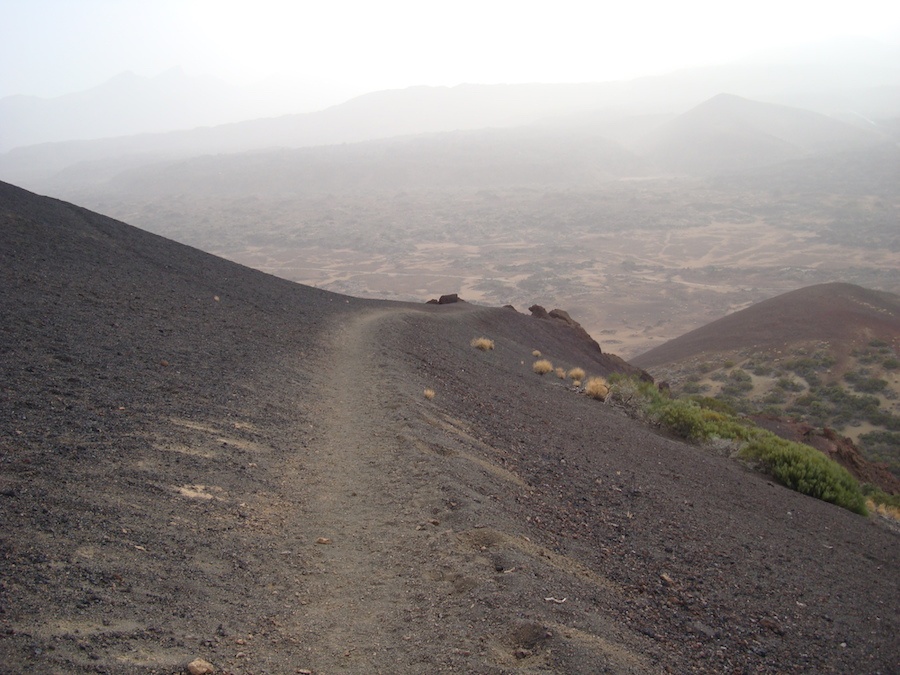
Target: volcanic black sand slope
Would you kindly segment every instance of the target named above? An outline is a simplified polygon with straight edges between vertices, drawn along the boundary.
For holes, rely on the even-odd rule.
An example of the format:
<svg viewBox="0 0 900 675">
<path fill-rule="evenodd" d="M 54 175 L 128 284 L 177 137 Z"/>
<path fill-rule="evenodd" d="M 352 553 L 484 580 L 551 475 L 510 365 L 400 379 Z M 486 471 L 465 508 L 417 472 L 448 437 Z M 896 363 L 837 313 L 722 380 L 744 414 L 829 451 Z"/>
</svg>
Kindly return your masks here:
<svg viewBox="0 0 900 675">
<path fill-rule="evenodd" d="M 157 237 L 98 215 L 1 184 L 0 197 L 0 673 L 175 673 L 200 657 L 221 673 L 480 673 L 897 672 L 899 537 L 877 522 L 784 489 L 733 461 L 658 435 L 615 408 L 581 396 L 554 375 L 532 373 L 533 349 L 560 365 L 603 375 L 627 366 L 593 347 L 563 322 L 464 304 L 432 306 L 357 300 L 282 281 Z M 468 344 L 480 335 L 494 340 L 495 350 L 481 352 Z"/>
</svg>

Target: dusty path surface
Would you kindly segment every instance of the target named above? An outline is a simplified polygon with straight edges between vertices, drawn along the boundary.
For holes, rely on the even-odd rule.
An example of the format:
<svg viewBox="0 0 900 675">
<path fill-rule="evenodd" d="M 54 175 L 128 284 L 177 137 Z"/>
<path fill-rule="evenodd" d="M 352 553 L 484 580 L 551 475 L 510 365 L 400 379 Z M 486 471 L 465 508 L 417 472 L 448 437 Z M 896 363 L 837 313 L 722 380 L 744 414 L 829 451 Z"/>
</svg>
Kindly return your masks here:
<svg viewBox="0 0 900 675">
<path fill-rule="evenodd" d="M 577 635 L 564 650 L 557 627 L 531 608 L 540 602 L 564 616 L 577 600 L 560 591 L 557 598 L 533 578 L 564 577 L 559 589 L 578 587 L 605 594 L 607 603 L 617 599 L 616 587 L 601 576 L 515 532 L 519 528 L 511 514 L 485 503 L 508 491 L 529 491 L 526 481 L 494 460 L 495 451 L 465 432 L 466 423 L 441 413 L 410 386 L 408 373 L 385 338 L 401 340 L 422 311 L 383 308 L 352 317 L 325 336 L 330 348 L 316 378 L 313 418 L 319 420 L 306 465 L 304 490 L 308 495 L 298 519 L 304 541 L 315 542 L 296 628 L 301 642 L 309 646 L 309 665 L 317 672 L 474 672 L 539 671 L 594 672 L 613 665 L 614 672 L 651 672 L 658 669 L 628 646 L 619 645 L 622 633 L 599 615 L 592 620 L 590 630 L 571 628 Z"/>
<path fill-rule="evenodd" d="M 310 664 L 322 672 L 379 671 L 398 667 L 407 660 L 399 657 L 401 612 L 410 603 L 410 569 L 415 551 L 410 551 L 416 525 L 412 509 L 414 486 L 403 479 L 397 448 L 399 435 L 391 413 L 400 407 L 384 385 L 385 373 L 378 371 L 377 352 L 372 334 L 374 324 L 388 319 L 389 313 L 376 310 L 352 318 L 326 336 L 331 348 L 315 379 L 314 415 L 320 424 L 311 447 L 304 487 L 310 496 L 297 520 L 305 525 L 305 540 L 316 542 L 303 601 L 307 611 L 298 628 L 311 648 Z"/>
</svg>

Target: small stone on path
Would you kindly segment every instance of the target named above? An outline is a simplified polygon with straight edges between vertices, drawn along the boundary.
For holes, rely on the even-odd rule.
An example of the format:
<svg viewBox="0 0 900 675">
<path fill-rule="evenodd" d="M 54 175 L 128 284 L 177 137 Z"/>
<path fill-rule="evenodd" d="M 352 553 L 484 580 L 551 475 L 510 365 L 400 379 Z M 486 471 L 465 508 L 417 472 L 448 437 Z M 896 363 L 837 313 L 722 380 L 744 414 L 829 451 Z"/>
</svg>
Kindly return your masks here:
<svg viewBox="0 0 900 675">
<path fill-rule="evenodd" d="M 191 675 L 214 675 L 215 670 L 211 663 L 199 658 L 190 662 L 187 666 L 187 672 Z"/>
</svg>

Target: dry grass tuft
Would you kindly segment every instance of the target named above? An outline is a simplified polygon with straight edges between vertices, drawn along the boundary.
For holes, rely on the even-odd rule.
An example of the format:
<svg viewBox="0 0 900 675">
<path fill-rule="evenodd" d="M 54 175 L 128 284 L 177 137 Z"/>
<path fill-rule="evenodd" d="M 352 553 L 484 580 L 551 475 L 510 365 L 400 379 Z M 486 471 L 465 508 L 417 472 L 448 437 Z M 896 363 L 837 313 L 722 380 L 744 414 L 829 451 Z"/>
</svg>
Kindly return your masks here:
<svg viewBox="0 0 900 675">
<path fill-rule="evenodd" d="M 534 349 L 532 353 L 532 356 L 536 358 L 540 358 L 542 355 L 542 353 L 538 350 Z"/>
<path fill-rule="evenodd" d="M 424 396 L 427 400 L 431 400 L 434 399 L 435 395 L 435 391 L 433 389 L 427 388 L 424 391 Z"/>
<path fill-rule="evenodd" d="M 535 362 L 532 367 L 533 371 L 539 375 L 543 375 L 549 372 L 553 371 L 553 366 L 550 360 L 542 359 Z"/>
<path fill-rule="evenodd" d="M 571 369 L 568 373 L 568 377 L 577 382 L 583 381 L 585 377 L 585 372 L 581 367 L 576 367 Z"/>
<path fill-rule="evenodd" d="M 561 367 L 557 367 L 554 371 L 556 375 L 559 379 L 566 379 L 566 371 L 565 369 Z"/>
<path fill-rule="evenodd" d="M 590 377 L 585 386 L 585 393 L 591 397 L 598 400 L 605 401 L 610 391 L 608 383 L 601 377 Z"/>
<path fill-rule="evenodd" d="M 885 518 L 900 522 L 900 508 L 886 504 L 878 504 L 871 499 L 866 499 L 866 505 L 869 511 Z"/>
<path fill-rule="evenodd" d="M 490 339 L 483 337 L 479 337 L 473 339 L 470 344 L 474 347 L 483 351 L 494 350 L 494 341 Z"/>
</svg>

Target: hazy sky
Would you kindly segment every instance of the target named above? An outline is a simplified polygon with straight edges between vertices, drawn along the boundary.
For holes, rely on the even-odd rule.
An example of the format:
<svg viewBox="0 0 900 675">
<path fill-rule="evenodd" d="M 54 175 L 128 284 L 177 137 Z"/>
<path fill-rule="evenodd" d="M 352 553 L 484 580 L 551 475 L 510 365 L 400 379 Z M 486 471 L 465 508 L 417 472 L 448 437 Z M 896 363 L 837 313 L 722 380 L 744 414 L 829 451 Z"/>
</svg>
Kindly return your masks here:
<svg viewBox="0 0 900 675">
<path fill-rule="evenodd" d="M 0 95 L 21 94 L 55 96 L 92 87 L 127 69 L 148 77 L 179 65 L 190 75 L 210 74 L 235 83 L 249 83 L 273 76 L 350 85 L 363 91 L 417 85 L 453 85 L 463 83 L 603 81 L 664 72 L 684 66 L 726 62 L 758 52 L 842 36 L 866 36 L 894 45 L 900 44 L 900 2 L 884 0 L 758 0 L 742 3 L 725 0 L 639 0 L 608 2 L 469 0 L 366 1 L 324 0 L 231 2 L 227 0 L 0 0 Z"/>
</svg>

